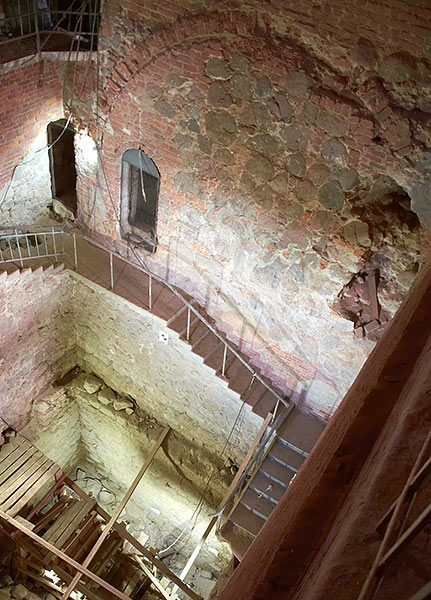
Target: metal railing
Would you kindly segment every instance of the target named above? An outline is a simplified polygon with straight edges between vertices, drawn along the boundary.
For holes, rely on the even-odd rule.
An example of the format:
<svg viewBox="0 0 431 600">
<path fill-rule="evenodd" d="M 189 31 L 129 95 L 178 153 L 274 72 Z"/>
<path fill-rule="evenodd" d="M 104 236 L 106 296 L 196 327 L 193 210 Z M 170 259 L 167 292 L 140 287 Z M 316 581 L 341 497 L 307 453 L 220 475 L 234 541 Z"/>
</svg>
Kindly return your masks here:
<svg viewBox="0 0 431 600">
<path fill-rule="evenodd" d="M 189 301 L 170 283 L 136 262 L 130 260 L 119 253 L 99 243 L 87 236 L 67 228 L 57 230 L 53 227 L 49 230 L 41 231 L 25 228 L 16 227 L 6 233 L 0 227 L 0 248 L 5 245 L 5 251 L 0 250 L 0 263 L 11 262 L 19 262 L 22 268 L 24 260 L 52 257 L 57 261 L 59 256 L 67 254 L 65 250 L 64 235 L 71 235 L 73 244 L 73 257 L 69 257 L 73 262 L 76 271 L 78 271 L 79 253 L 77 239 L 83 240 L 107 253 L 109 258 L 110 288 L 115 290 L 114 265 L 114 258 L 124 262 L 144 273 L 148 278 L 148 306 L 150 311 L 153 306 L 153 279 L 168 288 L 183 303 L 183 307 L 167 320 L 167 324 L 187 310 L 186 341 L 190 340 L 192 314 L 203 323 L 207 328 L 218 340 L 213 352 L 223 344 L 223 355 L 220 368 L 220 375 L 225 376 L 227 356 L 229 351 L 250 372 L 251 378 L 249 390 L 255 380 L 260 382 L 275 398 L 276 406 L 273 412 L 274 416 L 278 415 L 280 404 L 288 407 L 292 406 L 291 401 L 278 394 L 264 379 L 243 357 L 211 324 L 199 311 L 193 304 L 193 300 Z M 36 251 L 29 253 L 34 244 Z M 23 256 L 23 249 L 27 249 L 27 254 Z M 15 245 L 15 250 L 10 247 Z M 42 244 L 38 243 L 42 240 Z"/>
<path fill-rule="evenodd" d="M 46 38 L 54 34 L 65 36 L 70 41 L 72 37 L 78 42 L 88 43 L 88 47 L 95 49 L 97 45 L 100 16 L 100 0 L 83 0 L 79 3 L 79 0 L 72 1 L 68 8 L 63 10 L 59 9 L 55 0 L 17 0 L 16 4 L 5 7 L 6 15 L 0 19 L 0 31 L 9 37 L 0 41 L 0 46 L 12 43 L 18 39 L 34 39 L 36 43 L 35 50 L 40 53 L 46 43 Z M 76 4 L 81 4 L 78 9 L 73 9 Z"/>
<path fill-rule="evenodd" d="M 54 257 L 57 263 L 58 257 L 65 254 L 64 239 L 64 231 L 52 228 L 30 233 L 18 232 L 17 228 L 7 233 L 0 231 L 0 263 L 12 263 L 19 262 L 22 269 L 25 261 L 41 258 Z"/>
</svg>

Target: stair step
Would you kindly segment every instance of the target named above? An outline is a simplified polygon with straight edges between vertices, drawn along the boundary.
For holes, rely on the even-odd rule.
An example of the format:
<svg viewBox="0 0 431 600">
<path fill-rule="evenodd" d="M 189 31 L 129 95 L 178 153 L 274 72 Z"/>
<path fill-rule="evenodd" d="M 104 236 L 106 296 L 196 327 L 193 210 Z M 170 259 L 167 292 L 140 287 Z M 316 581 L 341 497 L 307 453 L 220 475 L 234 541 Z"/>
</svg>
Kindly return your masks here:
<svg viewBox="0 0 431 600">
<path fill-rule="evenodd" d="M 225 371 L 225 375 L 229 382 L 229 388 L 233 390 L 241 395 L 247 391 L 250 385 L 252 378 L 252 372 L 237 358 L 231 362 L 229 368 Z"/>
<path fill-rule="evenodd" d="M 179 333 L 181 339 L 190 343 L 192 343 L 193 338 L 196 331 L 200 326 L 204 325 L 200 319 L 196 315 L 192 314 L 190 316 L 190 322 L 185 324 L 183 328 Z"/>
<path fill-rule="evenodd" d="M 269 455 L 264 461 L 261 467 L 261 469 L 264 473 L 268 474 L 287 486 L 295 474 L 293 471 Z"/>
<path fill-rule="evenodd" d="M 164 320 L 168 320 L 172 314 L 178 311 L 183 305 L 182 301 L 167 287 L 160 284 L 155 284 L 153 281 L 152 288 L 152 305 L 151 312 Z"/>
<path fill-rule="evenodd" d="M 247 403 L 254 407 L 265 393 L 269 390 L 259 381 L 255 379 L 249 392 L 247 395 Z"/>
<path fill-rule="evenodd" d="M 243 504 L 239 503 L 232 514 L 231 513 L 230 519 L 234 524 L 241 527 L 253 535 L 257 535 L 261 528 L 265 522 L 263 518 L 257 515 L 250 510 Z"/>
<path fill-rule="evenodd" d="M 278 502 L 281 498 L 286 490 L 286 486 L 279 483 L 269 477 L 263 471 L 259 471 L 255 476 L 252 481 L 251 485 L 257 490 L 262 492 L 271 497 L 274 501 Z"/>
<path fill-rule="evenodd" d="M 230 519 L 221 527 L 220 532 L 221 536 L 231 545 L 232 552 L 237 559 L 241 561 L 253 540 L 255 536 L 251 533 L 246 534 L 243 529 L 238 527 Z"/>
<path fill-rule="evenodd" d="M 295 407 L 286 420 L 282 425 L 278 433 L 278 437 L 288 442 L 307 453 L 310 452 L 325 427 L 325 423 L 316 417 L 312 415 L 302 412 Z"/>
<path fill-rule="evenodd" d="M 251 487 L 249 487 L 242 498 L 241 503 L 245 504 L 249 508 L 268 518 L 274 509 L 277 504 L 262 496 L 259 492 L 255 490 Z"/>
<path fill-rule="evenodd" d="M 288 446 L 286 444 L 283 440 L 277 439 L 270 451 L 270 455 L 271 455 L 282 461 L 286 464 L 298 470 L 304 462 L 305 458 L 304 456 L 296 452 Z"/>
<path fill-rule="evenodd" d="M 259 400 L 253 407 L 253 412 L 264 418 L 266 417 L 268 413 L 273 412 L 274 409 L 277 403 L 277 400 L 273 393 L 267 390 Z"/>
<path fill-rule="evenodd" d="M 224 343 L 218 339 L 218 343 L 216 343 L 204 359 L 204 363 L 208 366 L 212 368 L 216 371 L 219 371 L 221 367 L 223 359 L 224 347 Z"/>
</svg>

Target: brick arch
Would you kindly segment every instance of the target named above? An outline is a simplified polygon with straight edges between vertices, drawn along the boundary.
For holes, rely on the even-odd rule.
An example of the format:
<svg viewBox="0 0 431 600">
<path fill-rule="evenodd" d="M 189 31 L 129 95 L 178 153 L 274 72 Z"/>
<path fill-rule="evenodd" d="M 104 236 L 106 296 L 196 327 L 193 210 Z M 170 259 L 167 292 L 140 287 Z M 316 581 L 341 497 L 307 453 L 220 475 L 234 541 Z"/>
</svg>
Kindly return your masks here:
<svg viewBox="0 0 431 600">
<path fill-rule="evenodd" d="M 234 9 L 225 12 L 208 15 L 199 15 L 177 21 L 169 28 L 154 33 L 146 40 L 138 45 L 112 69 L 100 99 L 103 104 L 103 111 L 108 119 L 118 97 L 132 79 L 150 64 L 165 53 L 176 48 L 184 47 L 208 41 L 233 38 L 240 39 L 256 40 L 264 43 L 268 50 L 273 50 L 278 53 L 288 51 L 302 54 L 308 62 L 312 60 L 330 70 L 337 77 L 341 77 L 321 59 L 313 55 L 310 49 L 303 47 L 299 40 L 287 37 L 283 37 L 271 30 L 269 19 L 262 25 L 262 18 L 257 19 L 257 12 L 244 11 Z M 283 42 L 283 49 L 279 46 Z"/>
</svg>

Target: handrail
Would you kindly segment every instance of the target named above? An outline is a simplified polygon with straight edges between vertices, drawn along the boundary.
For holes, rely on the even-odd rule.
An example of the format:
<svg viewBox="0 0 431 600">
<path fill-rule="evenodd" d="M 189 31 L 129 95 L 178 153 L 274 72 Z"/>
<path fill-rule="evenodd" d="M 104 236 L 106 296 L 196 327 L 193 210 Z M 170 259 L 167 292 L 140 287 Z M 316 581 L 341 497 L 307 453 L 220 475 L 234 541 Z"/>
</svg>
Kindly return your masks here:
<svg viewBox="0 0 431 600">
<path fill-rule="evenodd" d="M 148 275 L 149 277 L 154 279 L 166 286 L 173 293 L 187 306 L 188 310 L 194 313 L 207 327 L 225 346 L 250 372 L 255 379 L 256 379 L 274 395 L 277 401 L 288 407 L 292 404 L 280 395 L 268 384 L 264 380 L 249 363 L 242 358 L 242 357 L 225 339 L 191 303 L 171 284 L 166 280 L 142 266 L 126 258 L 117 252 L 113 250 L 108 249 L 103 245 L 89 237 L 65 227 L 65 231 L 81 238 L 99 248 L 108 252 L 117 258 L 127 263 Z"/>
<path fill-rule="evenodd" d="M 224 375 L 227 351 L 228 350 L 241 362 L 252 375 L 251 385 L 255 379 L 261 383 L 275 398 L 277 402 L 276 412 L 280 403 L 289 408 L 293 403 L 279 395 L 248 362 L 229 343 L 209 322 L 172 284 L 162 277 L 154 273 L 140 264 L 125 257 L 118 252 L 107 247 L 88 236 L 69 227 L 65 227 L 58 231 L 52 227 L 53 234 L 64 233 L 70 234 L 73 238 L 75 269 L 77 269 L 78 259 L 78 252 L 76 242 L 76 236 L 110 254 L 111 284 L 112 289 L 114 281 L 113 274 L 113 262 L 112 257 L 116 257 L 144 273 L 149 277 L 149 304 L 151 310 L 151 287 L 153 279 L 166 286 L 174 295 L 180 299 L 187 308 L 188 314 L 188 325 L 190 322 L 190 313 L 192 313 L 205 324 L 205 326 L 224 344 L 225 350 L 223 356 L 222 375 Z M 5 237 L 1 232 L 6 230 L 14 232 L 13 236 L 33 236 L 41 233 L 32 228 L 23 226 L 19 227 L 0 228 L 0 234 L 0 238 Z M 18 233 L 21 229 L 25 233 Z M 40 258 L 38 256 L 31 258 Z"/>
</svg>

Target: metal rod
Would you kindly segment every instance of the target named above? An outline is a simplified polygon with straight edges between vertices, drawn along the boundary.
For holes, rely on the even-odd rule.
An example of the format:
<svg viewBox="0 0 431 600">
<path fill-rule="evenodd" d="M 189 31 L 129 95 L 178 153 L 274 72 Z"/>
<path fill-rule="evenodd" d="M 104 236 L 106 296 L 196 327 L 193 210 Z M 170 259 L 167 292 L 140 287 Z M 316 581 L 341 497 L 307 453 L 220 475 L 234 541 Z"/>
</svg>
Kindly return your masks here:
<svg viewBox="0 0 431 600">
<path fill-rule="evenodd" d="M 21 11 L 21 5 L 20 0 L 18 0 L 18 5 L 19 19 L 19 23 L 20 27 L 21 35 L 23 35 L 23 27 Z"/>
<path fill-rule="evenodd" d="M 44 238 L 45 250 L 47 256 L 49 252 L 47 242 L 47 233 L 42 234 L 44 235 Z"/>
<path fill-rule="evenodd" d="M 112 252 L 109 253 L 110 259 L 110 271 L 111 285 L 111 289 L 115 288 L 114 287 L 114 280 L 113 261 L 113 257 Z"/>
<path fill-rule="evenodd" d="M 28 255 L 28 257 L 32 257 L 31 254 L 31 247 L 29 243 L 29 239 L 27 235 L 25 237 L 27 249 Z"/>
<path fill-rule="evenodd" d="M 382 541 L 372 566 L 358 598 L 358 600 L 370 600 L 374 597 L 382 575 L 379 571 L 383 558 L 387 553 L 391 546 L 393 537 L 397 531 L 397 525 L 403 512 L 404 503 L 408 493 L 408 491 L 415 476 L 419 470 L 426 455 L 430 451 L 431 436 L 431 432 L 429 432 L 406 482 L 401 493 L 398 498 L 393 512 Z"/>
<path fill-rule="evenodd" d="M 54 228 L 52 225 L 52 235 L 53 243 L 54 253 L 56 261 L 57 263 L 57 251 L 56 247 L 55 234 Z"/>
<path fill-rule="evenodd" d="M 18 234 L 17 230 L 15 230 L 15 234 L 17 246 L 17 248 L 20 260 L 21 268 L 23 268 L 23 259 L 20 245 L 19 241 Z"/>
<path fill-rule="evenodd" d="M 75 272 L 76 271 L 78 270 L 78 261 L 77 250 L 76 239 L 76 235 L 74 231 L 73 236 L 74 255 Z"/>
<path fill-rule="evenodd" d="M 223 358 L 221 374 L 223 378 L 225 376 L 225 372 L 227 353 L 227 346 L 225 343 L 224 348 Z"/>
<path fill-rule="evenodd" d="M 187 341 L 189 341 L 190 335 L 190 320 L 191 314 L 190 307 L 188 307 L 187 312 L 187 326 L 186 337 Z"/>
<path fill-rule="evenodd" d="M 117 520 L 124 509 L 141 480 L 143 476 L 148 469 L 155 455 L 165 440 L 170 431 L 170 427 L 165 427 L 159 437 L 149 456 L 147 458 L 143 466 L 135 478 L 123 499 L 114 512 L 114 513 L 91 550 L 82 564 L 83 568 L 87 568 L 95 556 L 110 532 L 114 524 Z M 67 600 L 81 578 L 83 573 L 79 572 L 74 577 L 65 591 L 61 600 Z"/>
<path fill-rule="evenodd" d="M 149 275 L 149 308 L 151 311 L 152 305 L 152 275 Z"/>
<path fill-rule="evenodd" d="M 38 17 L 37 0 L 33 0 L 34 20 L 35 24 L 36 42 L 37 48 L 37 52 L 40 56 L 41 49 L 39 28 Z"/>
</svg>

